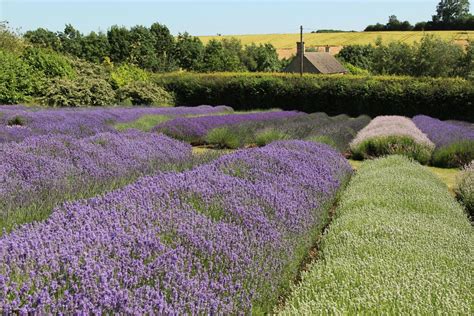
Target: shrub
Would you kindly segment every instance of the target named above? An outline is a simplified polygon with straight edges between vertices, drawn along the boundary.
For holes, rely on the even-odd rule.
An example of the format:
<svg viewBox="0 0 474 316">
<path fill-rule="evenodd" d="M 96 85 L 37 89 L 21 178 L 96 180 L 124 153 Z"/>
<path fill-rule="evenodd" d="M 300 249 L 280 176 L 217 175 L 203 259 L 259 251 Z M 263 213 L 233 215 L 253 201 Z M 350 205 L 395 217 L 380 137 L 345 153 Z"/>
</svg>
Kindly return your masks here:
<svg viewBox="0 0 474 316">
<path fill-rule="evenodd" d="M 469 123 L 454 121 L 443 121 L 424 115 L 418 115 L 413 118 L 413 121 L 421 131 L 427 135 L 436 145 L 436 149 L 433 155 L 432 164 L 441 167 L 459 167 L 468 163 L 474 159 L 474 127 Z"/>
<path fill-rule="evenodd" d="M 233 114 L 214 116 L 207 116 L 182 118 L 182 117 L 171 120 L 158 125 L 153 131 L 161 132 L 169 136 L 182 140 L 196 144 L 202 144 L 208 132 L 213 129 L 219 127 L 225 127 L 236 126 L 240 124 L 253 121 L 254 122 L 288 118 L 299 116 L 304 114 L 292 111 L 270 111 L 266 112 L 247 113 L 239 114 Z"/>
<path fill-rule="evenodd" d="M 206 136 L 205 140 L 208 144 L 212 144 L 217 146 L 220 148 L 229 148 L 234 149 L 240 147 L 240 142 L 239 137 L 228 128 L 226 127 L 221 127 L 219 128 L 215 128 L 209 131 Z"/>
<path fill-rule="evenodd" d="M 141 81 L 137 81 L 128 84 L 120 88 L 117 93 L 118 97 L 121 102 L 125 102 L 128 100 L 131 104 L 136 105 L 149 105 L 170 106 L 174 103 L 172 94 L 171 94 L 164 89 L 150 82 Z"/>
<path fill-rule="evenodd" d="M 112 83 L 116 88 L 120 88 L 133 83 L 137 81 L 148 81 L 149 77 L 149 73 L 142 69 L 136 66 L 128 64 L 123 64 L 113 70 L 110 75 Z"/>
<path fill-rule="evenodd" d="M 468 165 L 466 165 L 460 174 L 457 180 L 455 191 L 457 198 L 465 207 L 471 219 L 474 219 L 474 160 Z"/>
<path fill-rule="evenodd" d="M 359 132 L 350 145 L 354 159 L 364 159 L 393 154 L 399 154 L 407 156 L 417 160 L 422 163 L 428 163 L 435 146 L 416 126 L 411 120 L 405 117 L 397 116 L 379 116 L 374 119 L 364 128 Z"/>
<path fill-rule="evenodd" d="M 50 85 L 46 91 L 42 101 L 46 105 L 58 107 L 102 106 L 111 105 L 115 104 L 115 93 L 108 82 L 99 78 L 89 78 L 80 76 L 82 77 L 73 79 L 63 78 L 52 80 Z"/>
<path fill-rule="evenodd" d="M 287 315 L 308 315 L 317 310 L 319 314 L 352 315 L 422 315 L 445 314 L 472 314 L 472 272 L 474 232 L 461 207 L 452 197 L 444 184 L 428 170 L 404 157 L 392 156 L 387 158 L 364 162 L 342 195 L 332 223 L 327 234 L 322 239 L 318 260 L 311 264 L 303 275 L 300 283 L 295 285 L 283 311 Z"/>
<path fill-rule="evenodd" d="M 33 69 L 28 64 L 22 60 L 15 54 L 10 52 L 4 51 L 0 49 L 0 103 L 9 104 L 14 104 L 24 102 L 28 100 L 30 95 L 36 90 L 36 82 Z"/>
<path fill-rule="evenodd" d="M 141 176 L 165 169 L 166 165 L 184 162 L 191 158 L 191 146 L 161 135 L 136 131 L 128 131 L 120 133 L 101 133 L 81 139 L 67 135 L 47 135 L 30 137 L 20 143 L 0 144 L 0 156 L 2 156 L 0 190 L 0 233 L 5 228 L 10 229 L 16 224 L 45 219 L 56 204 L 69 200 L 81 198 L 85 196 L 94 196 L 103 192 L 131 182 Z"/>
<path fill-rule="evenodd" d="M 449 145 L 438 148 L 434 151 L 432 159 L 432 164 L 435 166 L 450 168 L 463 166 L 465 164 L 474 159 L 474 140 L 465 140 L 456 142 Z"/>
<path fill-rule="evenodd" d="M 295 277 L 302 261 L 327 220 L 329 210 L 352 171 L 344 157 L 325 145 L 299 141 L 274 142 L 263 148 L 239 151 L 188 171 L 160 173 L 142 179 L 124 188 L 91 199 L 68 203 L 56 208 L 49 220 L 24 227 L 0 239 L 0 270 L 2 274 L 2 292 L 0 304 L 6 314 L 21 310 L 33 310 L 38 313 L 77 313 L 200 314 L 268 314 Z"/>
<path fill-rule="evenodd" d="M 324 135 L 321 135 L 317 136 L 311 136 L 306 139 L 309 141 L 326 144 L 337 149 L 338 149 L 338 147 L 336 143 L 331 137 Z"/>
<path fill-rule="evenodd" d="M 226 104 L 237 110 L 280 108 L 286 110 L 297 110 L 309 113 L 316 112 L 325 112 L 332 116 L 343 113 L 352 116 L 364 114 L 374 117 L 380 115 L 402 115 L 412 117 L 419 114 L 424 114 L 443 119 L 457 119 L 474 122 L 474 82 L 457 78 L 453 79 L 420 78 L 406 77 L 358 76 L 346 75 L 342 76 L 306 75 L 302 77 L 292 74 L 272 74 L 256 73 L 238 74 L 234 73 L 208 74 L 174 73 L 154 76 L 154 80 L 168 91 L 173 92 L 176 98 L 176 105 L 191 105 L 209 104 L 213 105 Z"/>
<path fill-rule="evenodd" d="M 273 128 L 267 128 L 258 132 L 255 136 L 255 141 L 258 146 L 263 146 L 268 144 L 274 141 L 287 139 L 287 135 L 277 129 Z"/>
<path fill-rule="evenodd" d="M 46 77 L 50 78 L 55 77 L 72 77 L 75 73 L 71 64 L 69 60 L 65 56 L 49 50 L 31 47 L 28 47 L 23 53 L 21 57 L 31 68 L 41 73 Z"/>
</svg>

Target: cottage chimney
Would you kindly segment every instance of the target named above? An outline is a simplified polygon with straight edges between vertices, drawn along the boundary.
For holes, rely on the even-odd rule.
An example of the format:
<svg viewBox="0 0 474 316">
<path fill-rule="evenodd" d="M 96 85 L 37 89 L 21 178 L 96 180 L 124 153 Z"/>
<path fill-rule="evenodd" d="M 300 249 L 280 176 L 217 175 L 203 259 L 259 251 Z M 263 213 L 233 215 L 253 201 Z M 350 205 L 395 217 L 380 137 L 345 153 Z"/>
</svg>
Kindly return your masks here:
<svg viewBox="0 0 474 316">
<path fill-rule="evenodd" d="M 297 42 L 297 56 L 301 56 L 304 55 L 304 48 L 305 50 L 304 42 Z"/>
</svg>

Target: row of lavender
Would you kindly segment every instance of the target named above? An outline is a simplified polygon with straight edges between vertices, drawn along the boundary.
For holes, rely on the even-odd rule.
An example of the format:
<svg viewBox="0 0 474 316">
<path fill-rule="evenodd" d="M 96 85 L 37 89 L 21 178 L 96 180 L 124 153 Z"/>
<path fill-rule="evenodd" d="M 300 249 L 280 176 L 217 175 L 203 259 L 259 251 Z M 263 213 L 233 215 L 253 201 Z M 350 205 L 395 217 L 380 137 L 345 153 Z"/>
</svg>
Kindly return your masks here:
<svg viewBox="0 0 474 316">
<path fill-rule="evenodd" d="M 457 167 L 465 165 L 474 159 L 474 125 L 466 122 L 448 121 L 443 121 L 419 114 L 412 119 L 400 116 L 380 116 L 375 118 L 363 129 L 359 132 L 350 145 L 353 157 L 359 159 L 394 154 L 402 154 L 413 158 L 423 163 L 430 163 L 437 166 L 446 167 Z"/>
<path fill-rule="evenodd" d="M 48 134 L 65 134 L 77 137 L 84 137 L 103 132 L 116 132 L 112 123 L 133 121 L 145 115 L 164 115 L 172 117 L 188 115 L 203 115 L 232 112 L 231 108 L 224 106 L 175 107 L 169 108 L 112 108 L 64 109 L 43 109 L 29 108 L 21 106 L 0 106 L 0 143 L 12 141 L 21 141 L 28 137 L 32 136 Z"/>
<path fill-rule="evenodd" d="M 328 143 L 342 151 L 347 151 L 349 142 L 359 130 L 370 122 L 370 117 L 364 116 L 354 118 L 344 115 L 330 117 L 324 113 L 317 113 L 309 114 L 292 111 L 274 111 L 270 112 L 259 112 L 244 114 L 233 114 L 229 115 L 177 118 L 157 125 L 153 130 L 160 132 L 172 137 L 198 145 L 207 144 L 219 147 L 232 148 L 240 148 L 257 144 L 261 146 L 277 140 L 287 140 L 291 139 L 312 140 Z"/>
<path fill-rule="evenodd" d="M 121 133 L 101 133 L 80 139 L 67 135 L 46 135 L 30 137 L 20 143 L 5 143 L 0 145 L 0 229 L 5 228 L 10 229 L 13 225 L 46 218 L 56 203 L 85 196 L 92 196 L 103 191 L 134 180 L 141 175 L 152 173 L 168 164 L 184 162 L 191 158 L 191 146 L 161 135 L 141 132 L 135 130 Z"/>
<path fill-rule="evenodd" d="M 205 116 L 188 118 L 180 117 L 160 124 L 153 129 L 155 131 L 162 132 L 169 136 L 192 143 L 202 144 L 206 136 L 211 130 L 222 126 L 226 126 L 237 125 L 248 122 L 256 121 L 260 122 L 274 120 L 282 120 L 304 115 L 304 113 L 295 111 L 270 111 L 266 112 L 260 112 L 240 114 L 233 114 L 218 116 Z"/>
<path fill-rule="evenodd" d="M 213 162 L 182 173 L 165 173 L 143 178 L 131 185 L 103 196 L 64 205 L 56 209 L 49 219 L 41 223 L 29 224 L 0 238 L 0 303 L 4 313 L 65 314 L 102 314 L 112 313 L 135 314 L 243 314 L 271 311 L 281 292 L 293 279 L 306 250 L 312 243 L 339 189 L 351 173 L 351 168 L 341 155 L 326 145 L 299 141 L 275 142 L 263 148 L 240 151 L 224 156 Z"/>
</svg>

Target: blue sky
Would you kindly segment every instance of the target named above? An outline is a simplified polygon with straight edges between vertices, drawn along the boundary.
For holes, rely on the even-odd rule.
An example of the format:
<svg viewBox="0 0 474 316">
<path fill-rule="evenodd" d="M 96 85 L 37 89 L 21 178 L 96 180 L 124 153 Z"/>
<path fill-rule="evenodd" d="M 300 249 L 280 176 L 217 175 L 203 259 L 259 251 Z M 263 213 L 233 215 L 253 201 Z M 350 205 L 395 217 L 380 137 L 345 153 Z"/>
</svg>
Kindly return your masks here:
<svg viewBox="0 0 474 316">
<path fill-rule="evenodd" d="M 21 32 L 42 27 L 55 31 L 62 30 L 66 23 L 71 23 L 82 32 L 105 30 L 113 24 L 128 26 L 140 25 L 150 25 L 154 22 L 159 22 L 168 26 L 173 34 L 186 31 L 194 35 L 276 33 L 296 33 L 302 23 L 308 30 L 321 29 L 363 30 L 366 25 L 387 21 L 389 15 L 394 14 L 402 20 L 407 20 L 413 23 L 431 19 L 439 0 L 361 0 L 265 1 L 232 0 L 210 1 L 162 1 L 158 0 L 118 1 L 105 0 L 89 1 L 72 0 L 68 1 L 48 0 L 0 0 L 0 21 L 8 21 L 13 28 L 18 28 Z"/>
</svg>

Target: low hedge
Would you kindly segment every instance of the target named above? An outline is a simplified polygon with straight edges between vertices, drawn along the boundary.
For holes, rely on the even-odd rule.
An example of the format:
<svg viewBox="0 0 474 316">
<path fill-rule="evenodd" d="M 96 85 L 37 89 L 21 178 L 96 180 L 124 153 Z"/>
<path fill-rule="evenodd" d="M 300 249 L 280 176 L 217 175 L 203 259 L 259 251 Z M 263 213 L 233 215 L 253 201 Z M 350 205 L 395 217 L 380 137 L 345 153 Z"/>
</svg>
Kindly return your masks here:
<svg viewBox="0 0 474 316">
<path fill-rule="evenodd" d="M 298 110 L 306 112 L 325 112 L 331 115 L 344 113 L 353 116 L 364 114 L 374 116 L 391 114 L 409 116 L 424 114 L 443 119 L 458 119 L 474 122 L 474 82 L 456 78 L 445 79 L 385 76 L 321 75 L 306 75 L 302 77 L 294 74 L 272 73 L 219 73 L 211 74 L 171 73 L 153 76 L 153 80 L 175 94 L 177 104 L 190 106 L 204 104 L 218 105 L 225 104 L 237 110 L 248 110 L 256 108 L 280 108 L 286 110 Z"/>
<path fill-rule="evenodd" d="M 451 314 L 465 315 L 472 314 L 472 289 L 474 250 L 474 232 L 461 207 L 449 193 L 446 185 L 428 170 L 407 158 L 399 156 L 391 156 L 364 163 L 343 194 L 328 233 L 323 237 L 319 260 L 315 262 L 303 273 L 301 282 L 295 286 L 283 309 L 283 314 L 300 315 L 319 314 L 351 315 L 356 314 L 367 315 L 436 315 Z"/>
</svg>

